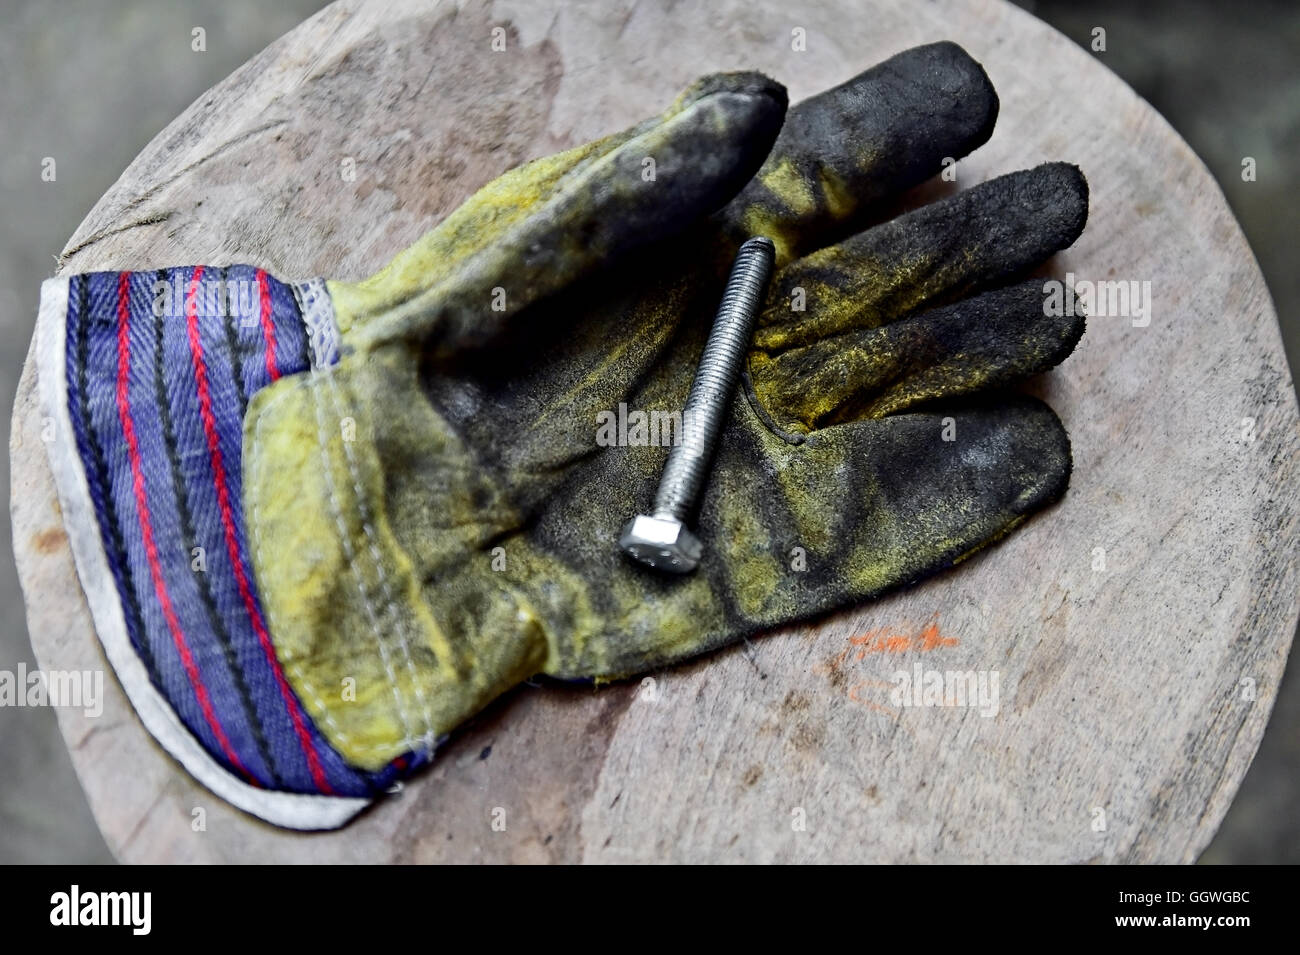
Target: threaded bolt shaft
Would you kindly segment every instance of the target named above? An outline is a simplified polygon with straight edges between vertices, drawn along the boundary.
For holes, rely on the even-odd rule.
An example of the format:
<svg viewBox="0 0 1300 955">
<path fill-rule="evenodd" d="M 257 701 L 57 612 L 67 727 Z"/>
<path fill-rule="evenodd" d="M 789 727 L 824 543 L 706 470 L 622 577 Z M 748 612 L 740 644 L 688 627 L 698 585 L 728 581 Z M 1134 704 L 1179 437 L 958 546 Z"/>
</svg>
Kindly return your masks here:
<svg viewBox="0 0 1300 955">
<path fill-rule="evenodd" d="M 670 517 L 683 522 L 698 499 L 729 403 L 742 367 L 774 259 L 774 244 L 764 236 L 746 240 L 739 249 L 716 317 L 701 358 L 682 416 L 682 440 L 672 447 L 655 497 L 654 512 L 656 517 Z"/>
<path fill-rule="evenodd" d="M 681 441 L 672 447 L 654 499 L 653 519 L 682 526 L 698 499 L 751 339 L 756 319 L 773 266 L 775 251 L 773 241 L 763 236 L 748 239 L 739 249 L 683 411 Z M 671 547 L 660 547 L 638 532 L 635 519 L 625 528 L 621 545 L 632 557 L 657 567 L 681 572 L 693 569 L 698 559 Z M 684 537 L 694 542 L 688 531 Z"/>
</svg>

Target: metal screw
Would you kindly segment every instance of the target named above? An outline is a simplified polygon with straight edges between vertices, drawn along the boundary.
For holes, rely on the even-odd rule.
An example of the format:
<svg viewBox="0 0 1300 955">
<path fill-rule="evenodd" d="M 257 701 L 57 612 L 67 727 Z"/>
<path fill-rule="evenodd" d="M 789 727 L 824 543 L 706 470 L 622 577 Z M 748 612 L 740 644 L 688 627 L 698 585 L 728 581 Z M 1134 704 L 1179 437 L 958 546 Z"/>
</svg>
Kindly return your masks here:
<svg viewBox="0 0 1300 955">
<path fill-rule="evenodd" d="M 682 573 L 694 571 L 702 555 L 702 545 L 684 524 L 702 489 L 706 473 L 752 335 L 754 323 L 774 261 L 774 244 L 767 237 L 754 237 L 742 244 L 733 264 L 725 292 L 699 364 L 682 417 L 681 441 L 672 447 L 658 487 L 652 515 L 636 515 L 624 526 L 618 544 L 632 558 L 661 570 Z"/>
</svg>

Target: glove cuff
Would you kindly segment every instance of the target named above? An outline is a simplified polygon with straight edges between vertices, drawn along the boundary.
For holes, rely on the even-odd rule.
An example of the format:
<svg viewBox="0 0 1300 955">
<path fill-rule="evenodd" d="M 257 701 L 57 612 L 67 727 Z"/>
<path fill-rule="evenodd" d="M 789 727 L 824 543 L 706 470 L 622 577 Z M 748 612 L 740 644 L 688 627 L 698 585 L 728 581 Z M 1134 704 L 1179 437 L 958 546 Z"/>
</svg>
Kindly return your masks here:
<svg viewBox="0 0 1300 955">
<path fill-rule="evenodd" d="M 353 767 L 328 744 L 286 680 L 268 632 L 248 547 L 242 506 L 242 423 L 250 396 L 279 378 L 338 362 L 339 340 L 324 282 L 285 284 L 251 266 L 197 267 L 144 272 L 101 272 L 47 280 L 42 286 L 37 352 L 42 410 L 54 427 L 48 450 L 74 558 L 101 643 L 141 720 L 165 748 L 212 791 L 248 812 L 281 826 L 314 830 L 340 825 L 426 757 L 410 753 L 374 773 Z"/>
</svg>

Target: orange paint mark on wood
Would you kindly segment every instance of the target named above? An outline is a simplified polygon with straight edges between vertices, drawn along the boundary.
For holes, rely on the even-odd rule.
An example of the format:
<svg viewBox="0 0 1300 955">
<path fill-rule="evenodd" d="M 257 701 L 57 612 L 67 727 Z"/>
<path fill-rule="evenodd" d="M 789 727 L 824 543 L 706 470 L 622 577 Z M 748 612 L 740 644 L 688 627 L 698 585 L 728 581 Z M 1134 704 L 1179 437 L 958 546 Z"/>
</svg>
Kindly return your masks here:
<svg viewBox="0 0 1300 955">
<path fill-rule="evenodd" d="M 887 681 L 877 680 L 863 680 L 850 687 L 847 694 L 850 701 L 860 704 L 877 711 L 895 717 L 901 715 L 901 711 L 897 708 L 883 705 L 872 700 L 863 698 L 860 692 L 861 688 L 871 686 L 893 689 L 894 684 Z"/>
<path fill-rule="evenodd" d="M 846 647 L 824 663 L 814 665 L 813 672 L 830 677 L 833 687 L 838 690 L 844 687 L 847 667 L 851 664 L 864 661 L 870 656 L 879 654 L 928 653 L 960 645 L 959 638 L 944 636 L 941 631 L 937 611 L 919 630 L 909 626 L 878 628 L 849 638 Z M 881 680 L 863 679 L 847 687 L 846 695 L 850 701 L 891 716 L 901 716 L 901 711 L 894 707 L 886 706 L 867 698 L 882 694 L 865 692 L 868 687 L 893 688 L 894 684 Z"/>
<path fill-rule="evenodd" d="M 940 630 L 938 615 L 936 612 L 918 632 L 910 632 L 902 628 L 880 628 L 849 638 L 847 647 L 826 665 L 832 671 L 852 660 L 861 661 L 870 655 L 882 653 L 899 654 L 911 651 L 926 653 L 943 648 L 959 646 L 959 639 L 943 636 Z"/>
</svg>

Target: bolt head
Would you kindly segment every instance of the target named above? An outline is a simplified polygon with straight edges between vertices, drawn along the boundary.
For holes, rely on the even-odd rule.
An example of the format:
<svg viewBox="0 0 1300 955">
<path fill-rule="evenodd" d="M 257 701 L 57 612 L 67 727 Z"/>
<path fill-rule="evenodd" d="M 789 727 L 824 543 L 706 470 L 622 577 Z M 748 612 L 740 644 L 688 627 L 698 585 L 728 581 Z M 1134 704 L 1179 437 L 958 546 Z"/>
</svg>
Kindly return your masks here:
<svg viewBox="0 0 1300 955">
<path fill-rule="evenodd" d="M 627 554 L 640 562 L 660 570 L 678 573 L 689 573 L 697 567 L 702 555 L 702 544 L 678 519 L 640 515 L 627 522 L 620 535 L 619 546 Z"/>
</svg>

